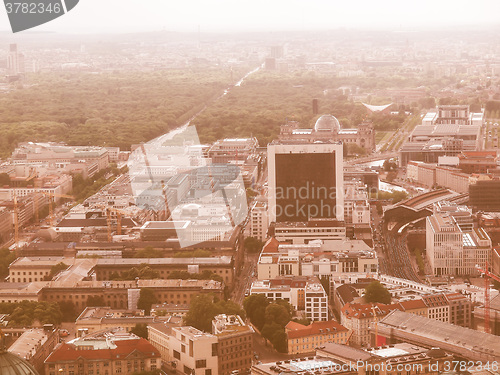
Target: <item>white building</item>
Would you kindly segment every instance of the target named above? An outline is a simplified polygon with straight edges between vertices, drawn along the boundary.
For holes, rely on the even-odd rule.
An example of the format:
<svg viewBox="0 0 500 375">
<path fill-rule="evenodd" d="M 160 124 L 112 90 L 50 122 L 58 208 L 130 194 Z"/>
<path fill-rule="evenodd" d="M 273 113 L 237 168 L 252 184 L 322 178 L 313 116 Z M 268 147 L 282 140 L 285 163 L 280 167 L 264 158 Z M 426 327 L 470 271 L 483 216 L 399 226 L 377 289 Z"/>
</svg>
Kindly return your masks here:
<svg viewBox="0 0 500 375">
<path fill-rule="evenodd" d="M 218 373 L 218 365 L 217 336 L 203 332 L 193 327 L 176 327 L 172 328 L 172 335 L 170 336 L 169 349 L 170 357 L 176 364 L 176 370 L 181 373 L 185 374 L 204 375 L 214 375 Z"/>
<path fill-rule="evenodd" d="M 248 235 L 257 239 L 264 242 L 267 238 L 268 228 L 269 227 L 268 212 L 267 202 L 259 201 L 257 200 L 252 207 L 250 212 L 249 225 L 249 231 Z"/>
<path fill-rule="evenodd" d="M 345 193 L 344 200 L 344 214 L 345 222 L 349 224 L 370 224 L 370 208 L 368 200 L 368 194 L 367 187 L 360 180 L 355 180 L 351 181 L 345 181 L 344 184 Z"/>
<path fill-rule="evenodd" d="M 288 302 L 299 312 L 304 312 L 305 317 L 313 321 L 328 321 L 328 297 L 318 278 L 314 277 L 296 276 L 290 277 L 282 277 L 269 280 L 257 281 L 253 282 L 250 290 L 250 294 L 263 294 L 272 301 L 282 299 Z"/>
<path fill-rule="evenodd" d="M 477 271 L 475 267 L 477 264 L 484 265 L 486 261 L 491 262 L 491 253 L 492 245 L 491 240 L 486 232 L 481 228 L 472 228 L 472 224 L 471 215 L 459 207 L 445 206 L 435 206 L 435 211 L 433 215 L 426 218 L 426 252 L 434 275 L 476 275 Z"/>
<path fill-rule="evenodd" d="M 335 277 L 351 273 L 377 274 L 378 268 L 378 259 L 376 253 L 363 240 L 341 240 L 325 242 L 318 240 L 313 241 L 308 244 L 293 244 L 279 243 L 275 240 L 267 243 L 260 256 L 257 266 L 257 275 L 259 280 L 271 279 L 281 276 L 324 276 Z"/>
<path fill-rule="evenodd" d="M 331 219 L 312 219 L 306 222 L 288 222 L 276 223 L 272 225 L 272 233 L 277 240 L 281 242 L 288 242 L 294 244 L 307 244 L 315 240 L 331 241 L 334 240 L 346 240 L 346 228 L 343 222 Z"/>
</svg>

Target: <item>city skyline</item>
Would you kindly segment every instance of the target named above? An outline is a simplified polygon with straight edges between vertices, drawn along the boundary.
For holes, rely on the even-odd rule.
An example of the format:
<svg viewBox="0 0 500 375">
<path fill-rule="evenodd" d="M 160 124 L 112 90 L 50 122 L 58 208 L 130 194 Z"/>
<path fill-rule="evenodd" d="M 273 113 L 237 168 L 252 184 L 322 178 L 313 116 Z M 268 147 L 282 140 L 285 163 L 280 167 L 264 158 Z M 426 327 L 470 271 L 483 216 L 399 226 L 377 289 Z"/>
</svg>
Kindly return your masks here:
<svg viewBox="0 0 500 375">
<path fill-rule="evenodd" d="M 147 0 L 139 4 L 131 0 L 110 0 L 103 3 L 96 0 L 87 0 L 79 3 L 73 11 L 46 24 L 34 28 L 29 32 L 52 32 L 72 34 L 115 33 L 146 32 L 163 30 L 181 32 L 249 32 L 262 31 L 266 32 L 287 31 L 327 30 L 342 28 L 355 29 L 382 29 L 412 31 L 423 28 L 427 29 L 477 26 L 487 28 L 500 25 L 495 16 L 500 10 L 500 3 L 490 0 L 472 2 L 467 0 L 434 2 L 428 1 L 419 2 L 418 6 L 411 7 L 392 0 L 385 0 L 377 2 L 363 1 L 345 3 L 316 0 L 311 2 L 275 0 L 271 2 L 256 1 L 252 2 L 245 1 L 233 2 L 226 0 L 207 1 L 193 0 L 184 3 Z M 2 11 L 0 15 L 0 30 L 9 30 L 9 24 L 6 12 Z"/>
</svg>

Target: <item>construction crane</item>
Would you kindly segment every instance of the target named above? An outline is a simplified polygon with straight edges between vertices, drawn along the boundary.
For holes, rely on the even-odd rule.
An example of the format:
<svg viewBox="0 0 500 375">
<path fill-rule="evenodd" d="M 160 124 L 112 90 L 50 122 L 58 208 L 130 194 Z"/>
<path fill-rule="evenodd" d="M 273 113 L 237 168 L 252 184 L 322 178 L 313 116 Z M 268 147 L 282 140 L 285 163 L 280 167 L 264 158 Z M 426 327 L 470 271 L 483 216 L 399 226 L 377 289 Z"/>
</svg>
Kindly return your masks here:
<svg viewBox="0 0 500 375">
<path fill-rule="evenodd" d="M 120 235 L 122 234 L 122 215 L 127 215 L 127 213 L 126 212 L 107 205 L 101 204 L 95 204 L 94 206 L 101 208 L 105 210 L 107 226 L 108 241 L 112 243 L 112 221 L 111 212 L 115 212 L 117 220 L 116 231 L 117 234 Z"/>
<path fill-rule="evenodd" d="M 14 234 L 15 232 L 14 240 L 15 247 L 17 250 L 19 238 L 19 213 L 17 201 L 17 197 L 15 189 L 13 189 L 13 193 L 14 195 L 13 199 L 14 215 Z"/>
<path fill-rule="evenodd" d="M 57 194 L 50 192 L 46 192 L 40 191 L 41 194 L 48 197 L 49 207 L 49 218 L 50 226 L 54 226 L 54 221 L 53 204 L 54 198 L 66 198 L 74 200 L 74 196 L 62 194 Z M 38 212 L 38 208 L 37 206 L 37 210 Z"/>
<path fill-rule="evenodd" d="M 379 307 L 375 305 L 377 304 L 372 304 L 372 311 L 374 316 L 375 328 L 375 347 L 379 346 L 378 345 L 378 318 L 377 313 L 375 308 L 377 307 L 377 308 Z"/>
<path fill-rule="evenodd" d="M 484 276 L 485 283 L 484 304 L 484 313 L 485 311 L 484 320 L 484 329 L 485 333 L 490 333 L 490 300 L 489 296 L 490 282 L 490 278 L 500 282 L 500 277 L 499 277 L 492 273 L 488 269 L 488 262 L 486 262 L 484 270 L 478 265 L 476 265 L 476 269 Z"/>
</svg>

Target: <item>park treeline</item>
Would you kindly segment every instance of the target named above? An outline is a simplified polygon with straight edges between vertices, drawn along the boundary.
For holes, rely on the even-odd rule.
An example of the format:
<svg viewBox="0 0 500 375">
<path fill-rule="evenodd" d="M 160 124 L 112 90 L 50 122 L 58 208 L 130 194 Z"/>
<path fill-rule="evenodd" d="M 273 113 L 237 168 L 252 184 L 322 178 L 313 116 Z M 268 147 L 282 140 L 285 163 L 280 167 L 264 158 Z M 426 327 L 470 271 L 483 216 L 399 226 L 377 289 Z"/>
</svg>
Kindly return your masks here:
<svg viewBox="0 0 500 375">
<path fill-rule="evenodd" d="M 184 123 L 206 106 L 205 110 L 192 122 L 197 128 L 201 141 L 208 143 L 224 137 L 257 137 L 262 147 L 278 136 L 280 126 L 288 120 L 300 121 L 302 127 L 312 127 L 320 114 L 331 114 L 338 118 L 343 128 L 355 127 L 364 120 L 372 120 L 376 130 L 395 130 L 405 121 L 404 111 L 413 108 L 394 108 L 402 114 L 395 116 L 370 115 L 360 102 L 352 100 L 340 87 L 359 88 L 363 90 L 373 90 L 394 87 L 410 87 L 422 84 L 419 80 L 396 77 L 354 77 L 340 78 L 330 74 L 308 71 L 300 71 L 284 73 L 261 70 L 249 76 L 241 86 L 231 86 L 253 67 L 246 66 L 212 68 L 175 69 L 146 72 L 108 72 L 93 74 L 88 72 L 42 73 L 29 75 L 24 83 L 11 91 L 0 95 L 0 158 L 9 156 L 19 141 L 63 141 L 71 145 L 117 146 L 126 151 L 131 145 L 150 140 Z M 391 98 L 367 97 L 370 104 L 386 104 L 391 102 Z M 312 99 L 318 99 L 318 115 L 313 113 Z M 216 101 L 228 87 L 230 92 Z M 424 103 L 414 103 L 420 108 Z"/>
<path fill-rule="evenodd" d="M 129 149 L 130 145 L 147 141 L 183 124 L 193 115 L 213 100 L 243 72 L 243 68 L 232 72 L 227 68 L 197 70 L 174 70 L 151 72 L 128 72 L 95 74 L 87 73 L 44 74 L 30 75 L 22 87 L 0 95 L 0 157 L 8 157 L 19 141 L 63 141 L 71 145 L 86 145 L 117 146 L 125 150 Z"/>
</svg>

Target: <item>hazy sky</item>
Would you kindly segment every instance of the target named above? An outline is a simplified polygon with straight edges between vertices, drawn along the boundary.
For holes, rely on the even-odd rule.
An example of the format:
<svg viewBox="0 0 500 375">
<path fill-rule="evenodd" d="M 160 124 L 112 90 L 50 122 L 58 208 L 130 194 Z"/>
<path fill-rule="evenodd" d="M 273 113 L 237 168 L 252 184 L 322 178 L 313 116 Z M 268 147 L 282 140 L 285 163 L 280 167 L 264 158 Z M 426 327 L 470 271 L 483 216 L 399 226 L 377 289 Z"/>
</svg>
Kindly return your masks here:
<svg viewBox="0 0 500 375">
<path fill-rule="evenodd" d="M 55 31 L 63 33 L 126 32 L 162 30 L 183 31 L 197 31 L 199 26 L 202 31 L 257 31 L 328 29 L 336 29 L 340 27 L 357 28 L 400 28 L 405 30 L 423 27 L 434 27 L 456 25 L 500 25 L 500 0 L 422 0 L 416 1 L 402 0 L 201 0 L 81 0 L 79 4 L 66 15 L 34 29 L 41 31 Z M 6 12 L 2 9 L 0 13 L 0 29 L 10 29 Z"/>
</svg>

